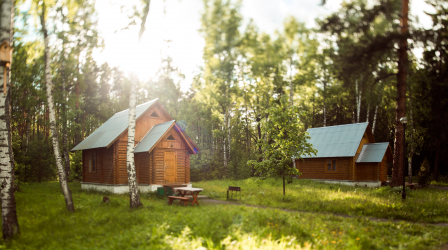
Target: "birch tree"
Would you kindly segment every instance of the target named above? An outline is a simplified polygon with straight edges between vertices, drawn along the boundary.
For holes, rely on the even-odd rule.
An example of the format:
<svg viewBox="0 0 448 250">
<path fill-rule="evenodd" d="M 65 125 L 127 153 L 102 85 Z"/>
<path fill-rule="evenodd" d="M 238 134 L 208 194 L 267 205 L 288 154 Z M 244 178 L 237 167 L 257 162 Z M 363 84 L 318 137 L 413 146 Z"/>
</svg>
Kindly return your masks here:
<svg viewBox="0 0 448 250">
<path fill-rule="evenodd" d="M 142 206 L 139 195 L 137 182 L 135 164 L 134 157 L 135 125 L 136 107 L 136 91 L 135 80 L 130 87 L 129 111 L 128 128 L 128 134 L 127 157 L 127 168 L 129 189 L 130 201 L 130 207 L 134 208 Z M 150 0 L 144 0 L 145 7 L 142 14 L 142 19 L 138 37 L 138 42 L 140 46 L 143 34 L 146 29 L 145 27 L 146 21 L 149 11 L 150 4 Z"/>
<path fill-rule="evenodd" d="M 14 235 L 20 233 L 19 228 L 15 204 L 14 183 L 14 162 L 11 143 L 11 119 L 10 100 L 11 94 L 10 85 L 9 68 L 3 62 L 0 66 L 0 82 L 2 83 L 6 82 L 6 86 L 2 84 L 3 88 L 0 92 L 0 170 L 1 192 L 1 208 L 2 224 L 3 240 L 10 240 Z M 12 45 L 13 30 L 14 0 L 8 1 L 1 1 L 0 38 L 0 42 L 7 42 Z"/>
<path fill-rule="evenodd" d="M 71 192 L 68 186 L 67 178 L 65 169 L 62 163 L 61 155 L 59 150 L 58 131 L 56 124 L 55 112 L 53 100 L 53 96 L 52 91 L 53 85 L 51 77 L 51 73 L 50 62 L 51 64 L 50 54 L 48 32 L 46 28 L 45 18 L 46 12 L 46 6 L 44 0 L 40 3 L 42 7 L 40 19 L 42 28 L 42 32 L 44 37 L 44 47 L 45 69 L 45 77 L 46 93 L 49 112 L 50 128 L 52 140 L 54 154 L 58 173 L 59 180 L 63 194 L 65 199 L 67 210 L 74 213 L 74 207 Z"/>
</svg>

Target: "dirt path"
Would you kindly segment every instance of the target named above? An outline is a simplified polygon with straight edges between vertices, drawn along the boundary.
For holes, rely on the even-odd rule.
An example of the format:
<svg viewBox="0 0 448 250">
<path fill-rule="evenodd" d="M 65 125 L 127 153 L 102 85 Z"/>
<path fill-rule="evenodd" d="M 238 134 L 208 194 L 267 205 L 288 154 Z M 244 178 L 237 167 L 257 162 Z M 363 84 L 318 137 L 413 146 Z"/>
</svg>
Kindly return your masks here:
<svg viewBox="0 0 448 250">
<path fill-rule="evenodd" d="M 437 226 L 448 227 L 448 223 L 427 223 L 417 222 L 402 220 L 388 219 L 372 217 L 362 216 L 356 216 L 341 214 L 334 213 L 314 212 L 308 211 L 294 210 L 282 208 L 267 207 L 263 206 L 247 204 L 218 200 L 207 198 L 205 199 L 201 199 L 201 201 L 209 203 L 219 204 L 234 205 L 244 206 L 257 208 L 268 209 L 276 209 L 288 212 L 305 213 L 309 214 L 330 215 L 347 218 L 364 218 L 372 221 L 391 222 L 397 223 L 400 222 L 404 222 L 422 225 L 430 225 Z"/>
<path fill-rule="evenodd" d="M 430 187 L 435 188 L 448 191 L 448 187 L 439 186 L 429 185 L 427 186 Z"/>
</svg>

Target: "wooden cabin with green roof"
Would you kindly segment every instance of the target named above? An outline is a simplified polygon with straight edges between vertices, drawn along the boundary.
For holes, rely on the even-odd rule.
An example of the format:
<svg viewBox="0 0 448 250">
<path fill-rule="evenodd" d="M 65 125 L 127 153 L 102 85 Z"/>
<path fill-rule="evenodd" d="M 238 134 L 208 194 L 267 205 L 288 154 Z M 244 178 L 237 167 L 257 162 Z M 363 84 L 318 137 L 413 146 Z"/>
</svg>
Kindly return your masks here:
<svg viewBox="0 0 448 250">
<path fill-rule="evenodd" d="M 153 191 L 165 184 L 186 184 L 190 186 L 190 154 L 197 154 L 199 149 L 186 133 L 175 121 L 157 99 L 136 106 L 135 148 L 134 152 L 138 186 L 141 191 Z M 124 193 L 129 191 L 126 162 L 128 118 L 129 110 L 124 110 L 114 115 L 73 149 L 71 151 L 82 150 L 82 180 L 81 185 L 82 189 L 90 189 L 108 191 L 115 193 Z"/>
<path fill-rule="evenodd" d="M 295 159 L 295 165 L 301 173 L 299 179 L 311 179 L 322 180 L 344 184 L 376 187 L 387 181 L 387 172 L 388 166 L 392 161 L 392 153 L 388 142 L 376 143 L 373 136 L 369 123 L 361 123 L 315 128 L 311 128 L 307 130 L 311 138 L 309 141 L 318 152 L 315 156 L 304 156 L 299 159 Z"/>
</svg>

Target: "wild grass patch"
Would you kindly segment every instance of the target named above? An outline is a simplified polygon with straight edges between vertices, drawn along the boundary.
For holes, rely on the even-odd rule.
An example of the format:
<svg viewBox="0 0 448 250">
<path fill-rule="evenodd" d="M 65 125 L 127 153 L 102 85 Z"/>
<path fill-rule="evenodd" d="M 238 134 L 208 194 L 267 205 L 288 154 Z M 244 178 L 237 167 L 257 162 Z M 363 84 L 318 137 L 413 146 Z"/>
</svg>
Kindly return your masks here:
<svg viewBox="0 0 448 250">
<path fill-rule="evenodd" d="M 66 212 L 65 205 L 58 183 L 41 183 L 22 184 L 22 191 L 16 193 L 18 214 L 21 233 L 7 247 L 14 249 L 195 249 L 202 247 L 209 249 L 396 249 L 400 248 L 413 249 L 422 249 L 435 248 L 446 243 L 448 236 L 446 228 L 408 223 L 377 222 L 364 219 L 343 218 L 336 216 L 289 212 L 276 209 L 265 209 L 233 205 L 211 204 L 200 201 L 200 206 L 167 205 L 166 199 L 158 199 L 154 193 L 141 195 L 143 207 L 135 210 L 129 209 L 129 199 L 127 195 L 119 195 L 109 194 L 110 203 L 102 203 L 103 193 L 81 191 L 79 183 L 70 183 L 76 210 L 73 214 Z M 254 182 L 265 189 L 265 195 L 271 196 L 271 189 L 264 183 Z M 274 204 L 290 204 L 290 201 L 281 201 L 281 194 L 278 199 L 270 202 Z M 290 199 L 295 200 L 296 196 L 291 193 Z M 256 196 L 256 187 L 251 192 Z"/>
<path fill-rule="evenodd" d="M 214 194 L 213 198 L 225 200 L 226 196 L 220 196 L 216 194 L 225 194 L 228 186 L 238 186 L 242 187 L 240 202 L 248 204 L 291 209 L 303 211 L 324 212 L 357 216 L 367 216 L 390 219 L 397 219 L 428 223 L 443 222 L 448 222 L 448 191 L 431 188 L 426 188 L 415 190 L 407 189 L 407 198 L 403 202 L 401 196 L 402 187 L 392 188 L 388 187 L 372 188 L 347 186 L 343 185 L 331 184 L 309 180 L 302 180 L 294 179 L 292 183 L 287 185 L 285 198 L 282 194 L 282 183 L 280 179 L 269 178 L 261 180 L 255 177 L 243 180 L 219 180 L 198 182 L 194 185 L 205 189 L 203 195 Z"/>
</svg>

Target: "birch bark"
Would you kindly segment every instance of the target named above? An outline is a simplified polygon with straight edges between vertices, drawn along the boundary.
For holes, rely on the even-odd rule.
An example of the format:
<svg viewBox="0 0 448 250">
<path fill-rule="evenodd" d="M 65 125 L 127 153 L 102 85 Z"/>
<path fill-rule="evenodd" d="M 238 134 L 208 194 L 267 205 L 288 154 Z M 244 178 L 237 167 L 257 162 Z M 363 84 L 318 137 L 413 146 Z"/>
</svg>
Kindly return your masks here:
<svg viewBox="0 0 448 250">
<path fill-rule="evenodd" d="M 65 41 L 63 37 L 62 53 L 61 60 L 61 68 L 62 88 L 62 92 L 63 100 L 64 100 L 62 104 L 62 117 L 63 119 L 62 124 L 62 128 L 63 138 L 62 143 L 64 158 L 64 165 L 67 178 L 68 179 L 69 179 L 70 173 L 70 162 L 68 149 L 67 126 L 67 103 L 66 86 L 65 65 Z"/>
<path fill-rule="evenodd" d="M 50 126 L 53 148 L 59 179 L 60 184 L 65 200 L 66 206 L 68 211 L 74 212 L 74 207 L 71 192 L 68 186 L 67 178 L 66 173 L 64 167 L 62 163 L 61 155 L 59 150 L 58 131 L 56 124 L 55 112 L 54 107 L 52 91 L 53 85 L 51 77 L 50 58 L 50 54 L 48 33 L 46 29 L 45 19 L 45 15 L 46 9 L 45 3 L 42 4 L 41 22 L 42 30 L 44 37 L 44 44 L 45 66 L 45 75 L 46 91 L 49 114 Z"/>
<path fill-rule="evenodd" d="M 323 97 L 323 127 L 326 127 L 326 122 L 327 118 L 326 113 L 326 91 L 327 83 L 325 80 L 323 83 L 323 90 L 324 88 Z"/>
<path fill-rule="evenodd" d="M 140 201 L 136 173 L 134 157 L 134 146 L 135 132 L 136 100 L 136 89 L 135 84 L 131 84 L 131 89 L 129 107 L 128 132 L 127 158 L 127 168 L 129 188 L 130 202 L 130 207 L 133 208 L 138 207 L 142 205 Z"/>
<path fill-rule="evenodd" d="M 7 81 L 6 90 L 2 89 L 0 92 L 0 170 L 1 192 L 1 209 L 2 225 L 3 239 L 7 241 L 20 232 L 18 223 L 15 203 L 14 182 L 14 162 L 11 144 L 11 129 L 10 125 L 11 121 L 10 104 L 10 97 L 11 95 L 9 74 L 6 74 L 7 79 L 3 79 L 5 70 L 9 70 L 3 62 L 0 66 L 0 82 Z M 13 14 L 14 16 L 14 1 L 1 1 L 0 34 L 0 42 L 6 41 L 12 44 Z"/>
<path fill-rule="evenodd" d="M 137 180 L 135 164 L 134 158 L 135 136 L 136 99 L 136 83 L 132 83 L 130 90 L 129 108 L 128 129 L 128 133 L 127 156 L 127 169 L 129 190 L 130 200 L 130 207 L 134 208 L 142 206 L 139 195 Z M 140 46 L 143 34 L 146 29 L 145 27 L 146 21 L 149 11 L 150 4 L 150 0 L 145 0 L 145 7 L 143 13 L 142 20 L 138 37 L 138 43 Z"/>
</svg>

